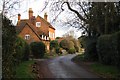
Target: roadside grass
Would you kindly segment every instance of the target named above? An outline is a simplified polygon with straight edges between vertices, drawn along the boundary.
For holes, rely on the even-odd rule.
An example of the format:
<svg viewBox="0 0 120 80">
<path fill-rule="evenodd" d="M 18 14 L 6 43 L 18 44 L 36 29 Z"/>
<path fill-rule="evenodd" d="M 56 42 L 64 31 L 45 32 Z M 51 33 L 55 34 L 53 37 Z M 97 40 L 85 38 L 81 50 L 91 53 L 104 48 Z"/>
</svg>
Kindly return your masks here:
<svg viewBox="0 0 120 80">
<path fill-rule="evenodd" d="M 81 62 L 85 63 L 83 64 L 89 67 L 92 71 L 98 74 L 104 78 L 119 78 L 120 76 L 120 70 L 117 70 L 119 69 L 115 66 L 109 65 L 105 65 L 98 62 L 89 62 L 92 64 L 86 64 L 90 61 L 86 61 L 84 58 L 84 54 L 81 54 L 76 56 L 72 59 L 75 63 L 76 62 L 81 64 Z"/>
<path fill-rule="evenodd" d="M 35 62 L 33 60 L 29 60 L 29 61 L 22 62 L 16 69 L 16 78 L 20 78 L 29 79 L 35 78 L 34 74 L 32 73 L 32 69 L 31 65 Z"/>
<path fill-rule="evenodd" d="M 44 57 L 42 58 L 47 59 L 53 58 L 57 56 L 58 56 L 58 55 L 54 53 L 55 54 L 45 53 Z"/>
<path fill-rule="evenodd" d="M 106 65 L 99 63 L 96 62 L 92 64 L 91 63 L 90 68 L 95 72 L 96 72 L 106 78 L 116 78 L 120 77 L 120 73 L 117 67 L 110 65 Z"/>
<path fill-rule="evenodd" d="M 72 60 L 78 62 L 86 60 L 84 58 L 84 54 L 80 54 L 78 55 L 73 58 L 72 59 Z"/>
</svg>

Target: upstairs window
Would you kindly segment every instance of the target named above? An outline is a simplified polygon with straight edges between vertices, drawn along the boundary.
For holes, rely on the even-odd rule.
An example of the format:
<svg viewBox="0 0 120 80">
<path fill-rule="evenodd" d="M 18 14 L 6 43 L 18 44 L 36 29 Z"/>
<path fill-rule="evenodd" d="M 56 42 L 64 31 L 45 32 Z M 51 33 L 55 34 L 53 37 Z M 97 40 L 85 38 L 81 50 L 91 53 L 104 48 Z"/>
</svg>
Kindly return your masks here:
<svg viewBox="0 0 120 80">
<path fill-rule="evenodd" d="M 29 40 L 30 39 L 30 35 L 28 34 L 25 35 L 25 40 Z"/>
<path fill-rule="evenodd" d="M 40 27 L 41 26 L 41 22 L 36 22 L 36 27 Z"/>
</svg>

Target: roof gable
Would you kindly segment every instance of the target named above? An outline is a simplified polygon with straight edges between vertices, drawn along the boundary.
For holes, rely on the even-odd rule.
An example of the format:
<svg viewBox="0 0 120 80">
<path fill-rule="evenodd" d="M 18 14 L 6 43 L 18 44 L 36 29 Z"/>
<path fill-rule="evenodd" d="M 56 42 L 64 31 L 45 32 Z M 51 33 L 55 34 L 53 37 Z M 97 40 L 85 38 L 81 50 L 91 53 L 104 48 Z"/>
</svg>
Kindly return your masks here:
<svg viewBox="0 0 120 80">
<path fill-rule="evenodd" d="M 33 32 L 33 34 L 34 32 L 36 36 L 41 40 L 42 40 L 40 36 L 39 36 L 37 32 L 32 26 L 35 26 L 27 22 L 23 22 L 18 26 L 16 28 L 17 33 L 19 33 L 24 29 L 27 24 L 28 26 Z"/>
<path fill-rule="evenodd" d="M 55 28 L 47 21 L 40 16 L 38 15 L 36 18 L 36 19 L 39 18 L 46 24 L 50 27 L 48 28 L 51 28 L 55 30 Z"/>
</svg>

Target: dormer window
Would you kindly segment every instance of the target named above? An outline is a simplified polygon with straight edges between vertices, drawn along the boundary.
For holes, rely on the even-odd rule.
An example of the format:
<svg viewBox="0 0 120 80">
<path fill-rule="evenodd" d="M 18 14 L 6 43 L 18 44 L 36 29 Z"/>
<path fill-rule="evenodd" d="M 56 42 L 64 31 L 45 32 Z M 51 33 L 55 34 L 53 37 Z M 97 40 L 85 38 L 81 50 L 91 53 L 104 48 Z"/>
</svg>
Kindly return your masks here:
<svg viewBox="0 0 120 80">
<path fill-rule="evenodd" d="M 30 35 L 28 34 L 25 35 L 25 40 L 29 40 L 30 39 Z"/>
<path fill-rule="evenodd" d="M 36 22 L 36 27 L 40 27 L 41 26 L 41 22 Z"/>
</svg>

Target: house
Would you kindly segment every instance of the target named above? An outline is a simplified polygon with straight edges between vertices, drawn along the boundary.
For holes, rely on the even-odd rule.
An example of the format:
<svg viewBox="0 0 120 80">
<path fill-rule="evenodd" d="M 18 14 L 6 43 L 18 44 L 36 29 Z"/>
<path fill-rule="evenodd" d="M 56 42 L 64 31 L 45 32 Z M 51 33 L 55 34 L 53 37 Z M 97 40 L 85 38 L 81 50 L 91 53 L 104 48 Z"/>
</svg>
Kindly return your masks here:
<svg viewBox="0 0 120 80">
<path fill-rule="evenodd" d="M 44 18 L 42 18 L 42 17 L 38 15 L 37 17 L 33 16 L 33 12 L 32 8 L 29 8 L 28 14 L 29 18 L 30 19 L 21 19 L 21 14 L 18 14 L 18 20 L 16 28 L 16 33 L 17 31 L 18 36 L 22 38 L 29 44 L 32 42 L 37 42 L 41 41 L 44 42 L 47 48 L 48 51 L 49 49 L 50 40 L 55 40 L 55 28 L 47 21 L 47 17 L 48 17 L 47 13 L 44 14 Z"/>
</svg>

